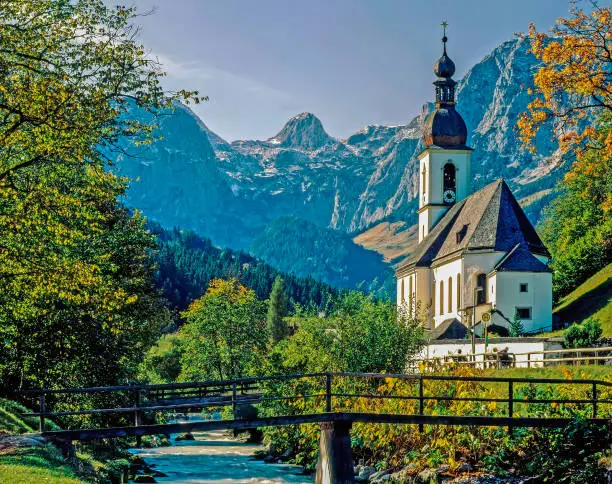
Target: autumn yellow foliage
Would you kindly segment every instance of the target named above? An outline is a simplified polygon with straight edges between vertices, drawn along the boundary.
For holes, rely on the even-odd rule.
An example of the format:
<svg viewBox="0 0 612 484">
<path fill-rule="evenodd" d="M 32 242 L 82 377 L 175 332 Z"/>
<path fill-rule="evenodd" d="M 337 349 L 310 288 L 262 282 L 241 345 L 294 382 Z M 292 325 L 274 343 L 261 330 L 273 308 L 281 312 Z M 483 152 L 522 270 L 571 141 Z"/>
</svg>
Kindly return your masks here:
<svg viewBox="0 0 612 484">
<path fill-rule="evenodd" d="M 589 120 L 612 111 L 612 27 L 610 6 L 599 6 L 595 4 L 592 12 L 587 13 L 575 6 L 570 9 L 570 15 L 566 18 L 560 18 L 550 33 L 537 32 L 535 25 L 530 25 L 528 37 L 531 41 L 531 50 L 542 63 L 534 78 L 534 98 L 518 121 L 522 140 L 534 151 L 533 142 L 539 129 L 551 122 L 559 136 L 559 149 L 565 153 L 575 149 L 579 153 L 589 149 L 597 149 L 612 155 L 612 135 L 610 131 L 597 131 Z"/>
</svg>

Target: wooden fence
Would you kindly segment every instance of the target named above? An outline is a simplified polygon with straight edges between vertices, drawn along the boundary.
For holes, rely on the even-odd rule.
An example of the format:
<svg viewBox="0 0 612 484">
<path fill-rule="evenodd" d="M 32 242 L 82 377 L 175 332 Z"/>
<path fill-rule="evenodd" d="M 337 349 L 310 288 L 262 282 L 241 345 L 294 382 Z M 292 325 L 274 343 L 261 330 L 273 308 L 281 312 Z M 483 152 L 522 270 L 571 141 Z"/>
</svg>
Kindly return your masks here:
<svg viewBox="0 0 612 484">
<path fill-rule="evenodd" d="M 560 365 L 580 365 L 593 364 L 597 365 L 612 364 L 612 347 L 603 347 L 599 348 L 585 348 L 535 351 L 525 352 L 492 351 L 484 353 L 447 354 L 443 356 L 420 359 L 414 363 L 421 363 L 429 367 L 434 367 L 455 364 L 468 365 L 480 368 L 504 368 L 508 367 L 519 368 L 533 368 Z"/>
</svg>

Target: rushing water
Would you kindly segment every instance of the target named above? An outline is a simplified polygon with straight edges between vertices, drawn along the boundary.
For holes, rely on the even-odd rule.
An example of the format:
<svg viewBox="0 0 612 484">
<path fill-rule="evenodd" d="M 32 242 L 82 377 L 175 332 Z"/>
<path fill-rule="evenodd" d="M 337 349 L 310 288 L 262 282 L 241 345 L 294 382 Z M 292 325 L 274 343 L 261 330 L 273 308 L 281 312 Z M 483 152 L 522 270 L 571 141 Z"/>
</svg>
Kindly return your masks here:
<svg viewBox="0 0 612 484">
<path fill-rule="evenodd" d="M 148 465 L 168 476 L 155 478 L 158 483 L 220 484 L 253 483 L 310 483 L 314 480 L 309 476 L 301 474 L 301 467 L 281 464 L 268 464 L 252 458 L 253 453 L 262 447 L 255 444 L 246 444 L 235 441 L 223 431 L 211 431 L 209 432 L 194 432 L 195 441 L 172 441 L 172 446 L 147 449 L 134 449 L 133 452 L 143 457 Z"/>
</svg>

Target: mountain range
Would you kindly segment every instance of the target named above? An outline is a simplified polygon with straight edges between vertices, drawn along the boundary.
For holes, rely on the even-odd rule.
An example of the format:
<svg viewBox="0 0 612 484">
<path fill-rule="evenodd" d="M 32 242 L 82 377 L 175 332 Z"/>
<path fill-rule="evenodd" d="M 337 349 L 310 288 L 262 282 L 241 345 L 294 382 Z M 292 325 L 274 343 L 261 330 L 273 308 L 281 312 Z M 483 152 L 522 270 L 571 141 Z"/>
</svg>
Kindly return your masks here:
<svg viewBox="0 0 612 484">
<path fill-rule="evenodd" d="M 149 147 L 131 148 L 116 156 L 114 169 L 134 180 L 125 201 L 164 226 L 191 229 L 223 246 L 246 250 L 281 269 L 303 277 L 313 273 L 325 282 L 342 287 L 355 287 L 360 277 L 373 290 L 372 277 L 392 292 L 392 264 L 410 253 L 415 243 L 414 231 L 416 200 L 418 192 L 418 154 L 423 148 L 420 126 L 433 104 L 427 103 L 418 116 L 401 126 L 369 125 L 345 139 L 336 139 L 326 132 L 321 121 L 312 113 L 302 113 L 290 119 L 278 133 L 266 140 L 243 140 L 228 142 L 212 132 L 187 106 L 179 105 L 173 114 L 159 117 L 157 121 L 160 140 Z M 516 124 L 519 114 L 526 110 L 538 60 L 530 53 L 527 39 L 516 39 L 502 44 L 468 71 L 457 87 L 457 108 L 466 122 L 470 136 L 467 143 L 474 149 L 472 157 L 473 190 L 503 176 L 532 219 L 537 222 L 542 207 L 551 197 L 551 189 L 567 168 L 555 156 L 554 132 L 543 132 L 538 137 L 536 155 L 523 148 L 518 138 Z M 150 115 L 134 111 L 134 116 L 145 117 Z M 356 243 L 376 252 L 365 251 Z"/>
</svg>

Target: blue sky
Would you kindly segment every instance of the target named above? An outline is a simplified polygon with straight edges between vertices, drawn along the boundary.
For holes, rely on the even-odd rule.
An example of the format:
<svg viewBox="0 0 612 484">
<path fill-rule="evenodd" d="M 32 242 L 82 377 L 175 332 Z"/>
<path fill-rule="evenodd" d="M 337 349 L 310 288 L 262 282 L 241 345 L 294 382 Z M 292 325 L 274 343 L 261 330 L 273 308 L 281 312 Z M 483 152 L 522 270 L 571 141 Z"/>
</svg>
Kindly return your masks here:
<svg viewBox="0 0 612 484">
<path fill-rule="evenodd" d="M 550 28 L 558 17 L 567 14 L 568 4 L 566 0 L 184 0 L 132 0 L 142 12 L 155 8 L 154 13 L 137 19 L 142 28 L 141 41 L 163 63 L 168 74 L 167 88 L 197 89 L 211 100 L 193 109 L 211 129 L 227 140 L 244 139 L 265 139 L 275 135 L 289 118 L 303 111 L 314 112 L 330 135 L 345 138 L 367 124 L 404 124 L 418 113 L 423 103 L 432 99 L 433 64 L 441 52 L 441 20 L 448 20 L 448 52 L 457 65 L 456 80 L 501 42 L 512 39 L 514 32 L 525 32 L 532 20 L 541 31 Z"/>
</svg>

